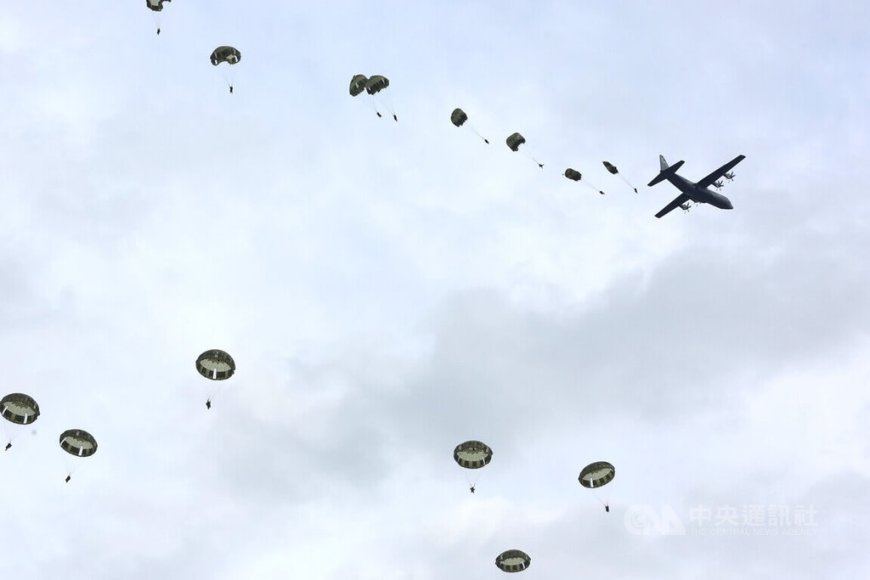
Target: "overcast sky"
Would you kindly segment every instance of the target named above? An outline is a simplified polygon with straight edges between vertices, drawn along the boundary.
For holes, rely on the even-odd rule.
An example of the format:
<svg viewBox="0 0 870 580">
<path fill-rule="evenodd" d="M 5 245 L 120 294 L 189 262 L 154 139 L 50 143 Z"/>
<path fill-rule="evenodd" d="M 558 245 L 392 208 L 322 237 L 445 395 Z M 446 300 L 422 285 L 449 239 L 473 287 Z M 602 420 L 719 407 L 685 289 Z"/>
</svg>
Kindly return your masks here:
<svg viewBox="0 0 870 580">
<path fill-rule="evenodd" d="M 420 580 L 503 577 L 493 560 L 503 550 L 521 548 L 533 559 L 523 578 L 545 580 L 595 575 L 629 579 L 860 578 L 870 573 L 870 392 L 870 242 L 867 176 L 870 118 L 870 7 L 864 2 L 546 2 L 330 2 L 171 2 L 157 18 L 140 2 L 34 2 L 9 2 L 0 13 L 0 358 L 0 394 L 25 391 L 37 400 L 43 414 L 31 428 L 2 423 L 12 448 L 0 456 L 0 555 L 7 573 L 23 579 L 189 579 Z M 679 192 L 667 182 L 648 188 L 661 154 L 694 181 L 741 153 L 747 156 L 724 189 L 733 211 L 704 206 L 653 218 Z M 236 358 L 237 374 L 223 384 L 205 380 L 193 368 L 197 354 L 216 347 Z M 495 450 L 491 465 L 471 474 L 453 463 L 452 448 L 466 439 L 484 440 Z M 87 429 L 100 444 L 94 457 L 76 461 L 58 447 L 58 434 L 68 428 Z M 599 459 L 616 465 L 616 479 L 596 494 L 576 482 L 581 467 Z M 348 96 L 348 81 L 356 73 L 387 75 L 392 85 L 375 99 Z M 239 65 L 211 67 L 209 53 L 225 43 L 242 51 Z M 457 106 L 491 145 L 448 121 Z M 572 166 L 605 195 L 561 175 Z M 528 140 L 516 154 L 503 141 L 516 130 Z M 602 160 L 612 161 L 639 193 L 603 168 Z"/>
</svg>

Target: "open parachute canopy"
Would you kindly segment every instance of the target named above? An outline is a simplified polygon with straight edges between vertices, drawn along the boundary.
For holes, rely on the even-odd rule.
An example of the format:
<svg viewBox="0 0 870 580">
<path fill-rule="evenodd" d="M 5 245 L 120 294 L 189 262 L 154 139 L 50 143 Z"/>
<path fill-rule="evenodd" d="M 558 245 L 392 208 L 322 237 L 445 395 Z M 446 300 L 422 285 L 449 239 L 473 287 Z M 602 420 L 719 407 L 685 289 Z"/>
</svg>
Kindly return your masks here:
<svg viewBox="0 0 870 580">
<path fill-rule="evenodd" d="M 365 84 L 365 89 L 368 94 L 373 95 L 390 86 L 390 82 L 389 79 L 381 75 L 374 75 L 367 80 Z"/>
<path fill-rule="evenodd" d="M 582 174 L 572 168 L 568 168 L 565 172 L 565 177 L 574 181 L 580 181 L 582 177 Z"/>
<path fill-rule="evenodd" d="M 615 478 L 615 469 L 612 464 L 604 461 L 599 461 L 590 464 L 583 468 L 580 473 L 578 479 L 582 486 L 588 488 L 598 488 L 605 485 Z"/>
<path fill-rule="evenodd" d="M 368 79 L 365 75 L 361 74 L 357 74 L 352 77 L 349 87 L 349 92 L 352 97 L 355 97 L 360 94 L 365 90 Z"/>
<path fill-rule="evenodd" d="M 216 66 L 223 62 L 233 65 L 237 64 L 241 59 L 241 54 L 239 50 L 231 46 L 219 46 L 211 53 L 210 60 L 212 65 Z"/>
<path fill-rule="evenodd" d="M 12 393 L 3 397 L 0 401 L 0 409 L 4 418 L 13 423 L 21 425 L 26 425 L 32 423 L 38 418 L 40 413 L 39 406 L 33 398 L 23 393 Z"/>
<path fill-rule="evenodd" d="M 224 380 L 229 378 L 234 374 L 236 367 L 234 360 L 229 354 L 221 350 L 215 349 L 203 352 L 196 360 L 196 369 L 202 376 L 211 380 Z"/>
<path fill-rule="evenodd" d="M 158 12 L 163 10 L 163 2 L 170 2 L 173 0 L 146 0 L 146 6 L 153 11 Z"/>
<path fill-rule="evenodd" d="M 531 561 L 530 556 L 521 550 L 516 549 L 512 549 L 502 552 L 495 560 L 495 565 L 504 572 L 518 572 L 523 571 L 529 567 Z"/>
<path fill-rule="evenodd" d="M 525 138 L 519 133 L 515 132 L 509 136 L 506 140 L 507 146 L 514 152 L 518 151 L 519 146 L 526 142 Z"/>
<path fill-rule="evenodd" d="M 490 463 L 492 458 L 493 453 L 491 448 L 485 444 L 479 441 L 470 440 L 456 446 L 454 450 L 454 459 L 461 467 L 469 469 L 479 469 Z"/>
<path fill-rule="evenodd" d="M 456 108 L 451 114 L 451 122 L 457 127 L 461 127 L 468 119 L 467 115 L 461 108 Z"/>
<path fill-rule="evenodd" d="M 86 431 L 78 429 L 71 429 L 65 431 L 60 435 L 59 442 L 62 449 L 72 455 L 79 457 L 88 457 L 94 454 L 97 449 L 97 443 L 94 437 Z"/>
</svg>

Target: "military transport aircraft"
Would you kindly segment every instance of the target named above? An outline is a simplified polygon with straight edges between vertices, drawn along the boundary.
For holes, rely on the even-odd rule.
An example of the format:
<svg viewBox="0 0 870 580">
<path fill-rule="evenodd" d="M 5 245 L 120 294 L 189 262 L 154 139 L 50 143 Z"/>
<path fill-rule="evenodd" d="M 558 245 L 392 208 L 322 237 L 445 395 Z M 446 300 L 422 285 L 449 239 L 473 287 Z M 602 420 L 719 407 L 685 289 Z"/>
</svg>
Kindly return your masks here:
<svg viewBox="0 0 870 580">
<path fill-rule="evenodd" d="M 660 154 L 660 163 L 661 171 L 647 186 L 653 186 L 664 180 L 668 181 L 680 190 L 681 194 L 654 216 L 660 218 L 674 209 L 691 201 L 697 203 L 706 203 L 721 209 L 734 209 L 729 199 L 723 195 L 707 189 L 745 158 L 744 154 L 740 155 L 708 175 L 695 184 L 675 172 L 684 164 L 683 160 L 669 166 L 664 157 Z"/>
</svg>

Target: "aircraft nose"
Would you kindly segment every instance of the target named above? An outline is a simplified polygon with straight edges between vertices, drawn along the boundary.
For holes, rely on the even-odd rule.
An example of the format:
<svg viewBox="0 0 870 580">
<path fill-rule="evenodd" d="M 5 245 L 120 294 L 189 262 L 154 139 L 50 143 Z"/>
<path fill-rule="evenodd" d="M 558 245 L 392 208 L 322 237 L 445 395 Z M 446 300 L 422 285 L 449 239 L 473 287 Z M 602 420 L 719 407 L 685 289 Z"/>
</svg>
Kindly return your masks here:
<svg viewBox="0 0 870 580">
<path fill-rule="evenodd" d="M 723 209 L 733 209 L 733 206 L 729 199 L 728 201 L 727 198 L 724 202 Z"/>
</svg>

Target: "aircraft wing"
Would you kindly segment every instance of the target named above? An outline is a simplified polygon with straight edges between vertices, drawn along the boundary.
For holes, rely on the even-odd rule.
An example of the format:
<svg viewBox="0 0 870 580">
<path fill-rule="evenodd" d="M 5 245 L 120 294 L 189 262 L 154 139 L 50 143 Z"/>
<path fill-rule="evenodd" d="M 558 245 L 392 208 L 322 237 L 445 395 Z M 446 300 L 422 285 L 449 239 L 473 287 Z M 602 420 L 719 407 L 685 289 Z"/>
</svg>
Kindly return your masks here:
<svg viewBox="0 0 870 580">
<path fill-rule="evenodd" d="M 681 194 L 671 202 L 655 215 L 656 218 L 660 218 L 679 206 L 691 200 L 687 194 Z"/>
<path fill-rule="evenodd" d="M 740 155 L 711 173 L 702 179 L 697 183 L 697 187 L 706 188 L 722 177 L 746 157 L 744 155 Z"/>
</svg>

